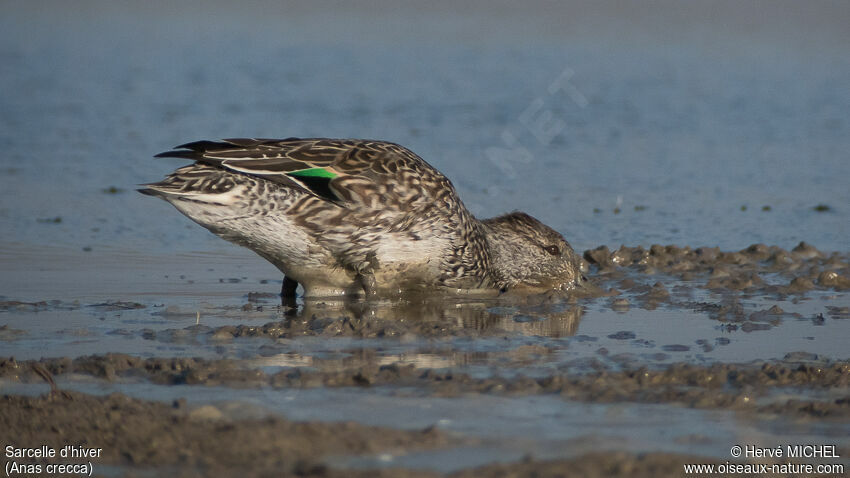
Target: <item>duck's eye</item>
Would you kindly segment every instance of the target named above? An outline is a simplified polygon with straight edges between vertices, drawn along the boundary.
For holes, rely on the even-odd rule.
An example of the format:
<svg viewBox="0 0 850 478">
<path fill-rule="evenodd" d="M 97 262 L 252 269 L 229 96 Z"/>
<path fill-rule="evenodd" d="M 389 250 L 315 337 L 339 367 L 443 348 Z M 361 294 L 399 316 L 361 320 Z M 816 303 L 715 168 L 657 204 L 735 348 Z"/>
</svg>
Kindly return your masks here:
<svg viewBox="0 0 850 478">
<path fill-rule="evenodd" d="M 548 253 L 554 256 L 560 255 L 560 250 L 558 246 L 554 245 L 549 245 L 551 246 L 544 246 L 544 250 Z"/>
</svg>

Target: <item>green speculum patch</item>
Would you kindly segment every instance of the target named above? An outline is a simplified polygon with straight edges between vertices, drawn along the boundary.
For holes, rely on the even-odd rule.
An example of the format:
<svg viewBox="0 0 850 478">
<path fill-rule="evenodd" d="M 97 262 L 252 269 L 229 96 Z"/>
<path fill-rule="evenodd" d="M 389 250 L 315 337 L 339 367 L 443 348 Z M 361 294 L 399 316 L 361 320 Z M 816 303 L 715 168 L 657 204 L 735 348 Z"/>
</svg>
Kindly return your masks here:
<svg viewBox="0 0 850 478">
<path fill-rule="evenodd" d="M 334 178 L 339 175 L 323 168 L 311 168 L 287 173 L 287 175 L 298 177 L 309 177 L 330 178 Z"/>
</svg>

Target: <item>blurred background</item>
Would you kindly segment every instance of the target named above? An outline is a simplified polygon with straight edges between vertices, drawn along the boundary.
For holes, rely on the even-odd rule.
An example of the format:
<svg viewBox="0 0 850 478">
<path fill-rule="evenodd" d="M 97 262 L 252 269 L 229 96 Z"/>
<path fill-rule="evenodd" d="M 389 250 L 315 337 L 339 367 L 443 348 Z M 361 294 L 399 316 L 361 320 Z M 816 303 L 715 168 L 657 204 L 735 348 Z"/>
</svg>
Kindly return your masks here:
<svg viewBox="0 0 850 478">
<path fill-rule="evenodd" d="M 232 137 L 360 137 L 395 141 L 412 149 L 453 180 L 467 206 L 481 218 L 520 208 L 558 229 L 580 250 L 601 245 L 669 243 L 737 249 L 759 241 L 789 248 L 804 240 L 824 250 L 848 250 L 850 211 L 850 3 L 765 1 L 533 2 L 483 1 L 463 2 L 330 1 L 288 2 L 120 2 L 84 0 L 80 1 L 1 2 L 0 17 L 0 243 L 61 246 L 94 252 L 104 247 L 144 251 L 221 251 L 235 248 L 200 229 L 163 202 L 136 194 L 137 184 L 159 180 L 182 163 L 151 156 L 186 141 Z"/>
</svg>

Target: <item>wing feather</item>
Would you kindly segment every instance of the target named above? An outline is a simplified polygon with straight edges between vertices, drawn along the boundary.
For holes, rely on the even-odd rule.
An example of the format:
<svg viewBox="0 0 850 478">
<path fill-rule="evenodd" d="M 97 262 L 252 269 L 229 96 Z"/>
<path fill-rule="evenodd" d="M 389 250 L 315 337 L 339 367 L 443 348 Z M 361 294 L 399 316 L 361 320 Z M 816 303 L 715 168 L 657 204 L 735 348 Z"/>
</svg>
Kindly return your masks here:
<svg viewBox="0 0 850 478">
<path fill-rule="evenodd" d="M 370 140 L 312 138 L 263 139 L 257 138 L 231 138 L 220 141 L 197 141 L 184 144 L 155 156 L 181 158 L 239 173 L 258 176 L 273 182 L 291 187 L 296 186 L 321 198 L 341 204 L 355 204 L 369 208 L 392 207 L 407 211 L 428 206 L 448 191 L 456 199 L 455 190 L 448 179 L 411 151 L 394 143 Z"/>
</svg>

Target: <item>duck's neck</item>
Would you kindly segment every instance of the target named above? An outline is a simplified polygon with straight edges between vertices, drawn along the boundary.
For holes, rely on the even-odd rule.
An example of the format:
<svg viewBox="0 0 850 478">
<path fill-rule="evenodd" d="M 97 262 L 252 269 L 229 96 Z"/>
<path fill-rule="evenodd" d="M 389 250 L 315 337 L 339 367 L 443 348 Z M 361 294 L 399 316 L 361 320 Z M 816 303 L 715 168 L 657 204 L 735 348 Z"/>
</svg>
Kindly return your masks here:
<svg viewBox="0 0 850 478">
<path fill-rule="evenodd" d="M 522 244 L 517 241 L 516 234 L 509 221 L 504 220 L 502 216 L 481 221 L 483 232 L 489 249 L 490 275 L 496 286 L 501 289 L 514 286 L 523 275 L 522 264 L 517 259 L 523 256 Z"/>
</svg>

